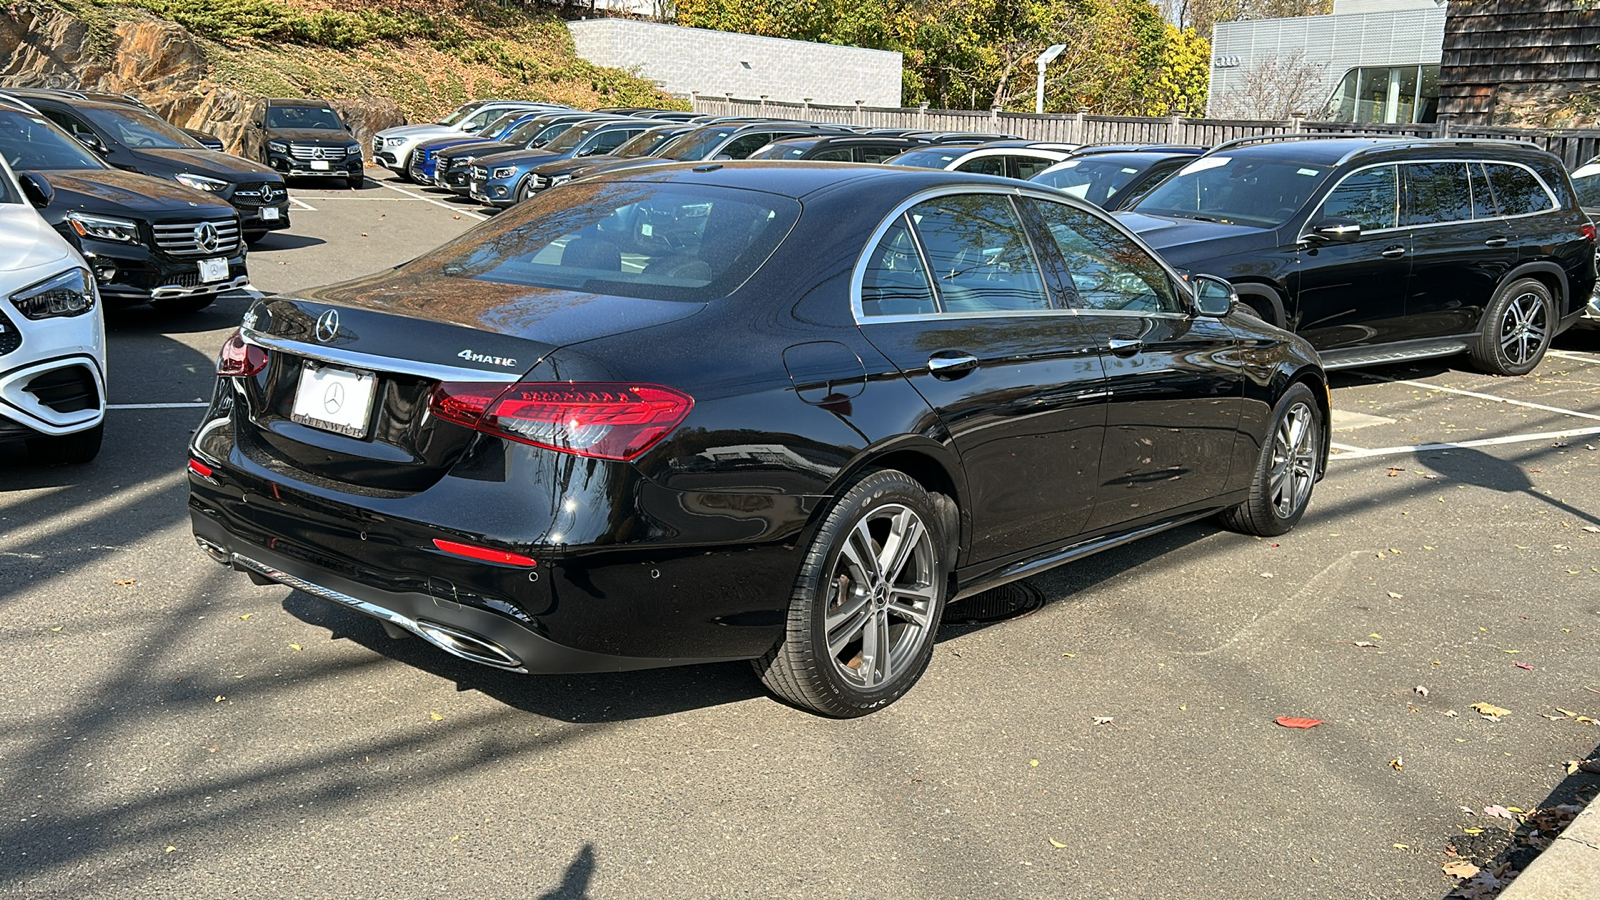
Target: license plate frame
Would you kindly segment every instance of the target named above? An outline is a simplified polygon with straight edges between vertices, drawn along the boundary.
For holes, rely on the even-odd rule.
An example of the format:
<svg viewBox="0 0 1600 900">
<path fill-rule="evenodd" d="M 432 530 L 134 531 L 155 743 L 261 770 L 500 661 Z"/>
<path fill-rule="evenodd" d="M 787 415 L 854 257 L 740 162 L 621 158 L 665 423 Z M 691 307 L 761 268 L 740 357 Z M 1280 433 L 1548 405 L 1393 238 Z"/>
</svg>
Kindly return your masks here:
<svg viewBox="0 0 1600 900">
<path fill-rule="evenodd" d="M 209 258 L 198 260 L 198 274 L 200 282 L 208 284 L 227 280 L 229 269 L 227 258 Z"/>
<path fill-rule="evenodd" d="M 291 406 L 290 419 L 298 424 L 358 439 L 365 439 L 369 433 L 376 392 L 376 373 L 325 365 L 311 360 L 304 360 Z"/>
<path fill-rule="evenodd" d="M 260 218 L 264 221 L 280 221 L 280 212 L 278 208 L 274 207 L 262 207 L 260 210 Z"/>
<path fill-rule="evenodd" d="M 328 160 L 312 160 L 310 163 L 310 168 L 314 171 L 331 171 L 331 165 Z"/>
</svg>

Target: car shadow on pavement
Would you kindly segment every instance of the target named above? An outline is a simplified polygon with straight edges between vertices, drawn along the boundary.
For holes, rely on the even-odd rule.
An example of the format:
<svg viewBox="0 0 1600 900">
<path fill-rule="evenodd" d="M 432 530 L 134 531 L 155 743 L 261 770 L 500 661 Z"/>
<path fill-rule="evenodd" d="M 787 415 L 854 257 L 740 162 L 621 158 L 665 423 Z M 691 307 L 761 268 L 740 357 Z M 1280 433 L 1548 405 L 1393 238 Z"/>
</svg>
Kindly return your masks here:
<svg viewBox="0 0 1600 900">
<path fill-rule="evenodd" d="M 285 232 L 270 232 L 251 245 L 250 252 L 274 251 L 296 249 L 327 244 L 325 240 L 305 235 L 293 234 Z"/>
<path fill-rule="evenodd" d="M 202 333 L 235 327 L 254 300 L 249 294 L 235 292 L 221 296 L 209 306 L 199 311 L 183 313 L 165 312 L 143 305 L 107 310 L 105 316 L 108 335 L 108 352 L 115 352 L 119 336 L 142 334 L 158 336 Z M 115 373 L 114 361 L 110 365 Z"/>
<path fill-rule="evenodd" d="M 1556 837 L 1560 829 L 1565 828 L 1580 809 L 1593 801 L 1600 788 L 1600 747 L 1596 747 L 1585 760 L 1572 763 L 1587 763 L 1592 771 L 1577 770 L 1570 773 L 1539 803 L 1509 822 L 1499 818 L 1475 821 L 1477 834 L 1462 833 L 1445 836 L 1440 846 L 1449 862 L 1465 861 L 1479 868 L 1481 873 L 1468 878 L 1444 895 L 1443 899 L 1494 896 L 1499 887 L 1515 881 L 1504 876 L 1522 872 Z"/>
<path fill-rule="evenodd" d="M 1447 450 L 1428 451 L 1417 454 L 1417 462 L 1441 476 L 1460 484 L 1472 485 L 1507 494 L 1523 494 L 1594 526 L 1600 526 L 1600 517 L 1597 513 L 1576 508 L 1550 494 L 1539 491 L 1517 461 L 1498 458 L 1475 448 L 1454 447 Z M 1527 455 L 1518 458 L 1524 462 L 1528 461 Z"/>
<path fill-rule="evenodd" d="M 377 620 L 295 590 L 283 600 L 283 610 L 309 625 L 329 630 L 333 639 L 347 639 L 375 653 L 456 683 L 458 691 L 478 691 L 514 709 L 569 723 L 599 723 L 651 718 L 749 700 L 766 694 L 750 666 L 743 661 L 682 666 L 626 672 L 570 675 L 532 675 L 504 672 L 458 659 L 416 637 L 390 638 Z"/>
</svg>

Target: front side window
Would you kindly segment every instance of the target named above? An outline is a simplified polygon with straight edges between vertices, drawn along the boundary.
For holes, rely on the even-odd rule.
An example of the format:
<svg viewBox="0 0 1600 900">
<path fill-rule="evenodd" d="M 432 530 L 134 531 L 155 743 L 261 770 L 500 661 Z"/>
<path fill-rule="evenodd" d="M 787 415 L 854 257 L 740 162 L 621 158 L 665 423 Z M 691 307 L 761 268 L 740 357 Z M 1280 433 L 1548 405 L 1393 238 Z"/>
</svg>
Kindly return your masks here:
<svg viewBox="0 0 1600 900">
<path fill-rule="evenodd" d="M 1045 310 L 1051 307 L 1033 250 L 1008 197 L 991 194 L 961 194 L 935 198 L 916 205 L 909 212 L 928 259 L 945 313 Z"/>
<path fill-rule="evenodd" d="M 83 112 L 91 121 L 109 134 L 116 141 L 126 147 L 166 149 L 205 149 L 199 142 L 155 115 L 135 108 L 117 109 L 85 107 Z"/>
<path fill-rule="evenodd" d="M 1407 207 L 1403 222 L 1407 225 L 1426 225 L 1466 221 L 1473 218 L 1473 199 L 1467 164 L 1463 162 L 1408 163 L 1405 167 L 1407 190 Z"/>
<path fill-rule="evenodd" d="M 1029 200 L 1047 226 L 1067 266 L 1077 298 L 1073 303 L 1074 308 L 1102 311 L 1119 310 L 1142 312 L 1183 312 L 1184 306 L 1161 264 L 1111 222 L 1063 204 Z"/>
<path fill-rule="evenodd" d="M 1385 165 L 1359 171 L 1345 178 L 1325 198 L 1319 218 L 1339 217 L 1349 219 L 1358 223 L 1365 232 L 1394 228 L 1398 225 L 1399 196 L 1396 166 Z"/>
<path fill-rule="evenodd" d="M 650 299 L 703 302 L 730 294 L 768 258 L 799 216 L 799 204 L 767 193 L 703 186 L 619 182 L 572 185 L 559 191 L 544 192 L 517 209 L 402 267 L 408 272 L 486 282 Z"/>
<path fill-rule="evenodd" d="M 107 167 L 81 145 L 69 137 L 43 117 L 34 114 L 0 108 L 0 152 L 14 171 L 51 170 L 99 170 Z"/>
<path fill-rule="evenodd" d="M 1514 216 L 1546 211 L 1553 208 L 1553 201 L 1541 182 L 1532 172 L 1522 167 L 1507 164 L 1485 163 L 1484 165 L 1499 212 L 1504 216 Z"/>
</svg>

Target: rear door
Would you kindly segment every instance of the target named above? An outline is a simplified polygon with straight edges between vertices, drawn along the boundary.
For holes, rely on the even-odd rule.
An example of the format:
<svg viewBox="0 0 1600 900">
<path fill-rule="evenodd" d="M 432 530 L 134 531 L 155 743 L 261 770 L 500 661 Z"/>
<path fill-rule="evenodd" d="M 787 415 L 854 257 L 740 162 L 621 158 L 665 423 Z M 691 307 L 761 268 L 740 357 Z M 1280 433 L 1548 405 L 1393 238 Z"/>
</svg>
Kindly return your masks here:
<svg viewBox="0 0 1600 900">
<path fill-rule="evenodd" d="M 1413 229 L 1413 260 L 1409 278 L 1405 327 L 1395 335 L 1399 340 L 1472 334 L 1476 331 L 1483 312 L 1497 285 L 1517 263 L 1518 243 L 1510 222 L 1498 215 L 1482 165 L 1476 161 L 1413 162 L 1402 166 L 1406 199 L 1402 222 Z"/>
<path fill-rule="evenodd" d="M 857 314 L 864 335 L 897 367 L 937 413 L 962 460 L 968 483 L 972 538 L 962 561 L 972 563 L 1011 557 L 1041 546 L 1059 545 L 1080 532 L 1093 509 L 1106 412 L 1101 362 L 1076 316 L 1052 302 L 1036 253 L 1012 199 L 1003 194 L 968 191 L 946 193 L 914 204 L 886 228 L 863 264 Z"/>
</svg>

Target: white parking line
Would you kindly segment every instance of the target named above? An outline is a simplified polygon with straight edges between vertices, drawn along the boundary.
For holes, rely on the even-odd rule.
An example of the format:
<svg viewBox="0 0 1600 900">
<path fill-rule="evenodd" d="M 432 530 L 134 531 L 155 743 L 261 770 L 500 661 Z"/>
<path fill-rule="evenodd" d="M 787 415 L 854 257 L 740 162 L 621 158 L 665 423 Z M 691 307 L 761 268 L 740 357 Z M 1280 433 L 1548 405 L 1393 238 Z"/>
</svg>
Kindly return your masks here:
<svg viewBox="0 0 1600 900">
<path fill-rule="evenodd" d="M 1516 400 L 1483 393 L 1442 386 L 1419 381 L 1392 379 L 1366 373 L 1360 373 L 1362 377 L 1387 383 L 1402 384 L 1434 391 L 1438 391 L 1550 412 L 1586 419 L 1600 421 L 1600 415 L 1588 413 L 1524 401 Z"/>
<path fill-rule="evenodd" d="M 450 204 L 395 187 L 387 182 L 377 182 L 383 187 L 414 199 L 420 200 L 480 221 L 487 220 L 487 216 L 472 212 L 455 205 Z"/>
<path fill-rule="evenodd" d="M 108 404 L 106 408 L 110 410 L 138 410 L 171 409 L 204 408 L 210 406 L 209 402 L 197 401 L 195 402 L 156 403 L 132 404 Z"/>
<path fill-rule="evenodd" d="M 1553 350 L 1548 350 L 1545 355 L 1570 360 L 1584 362 L 1592 364 L 1600 364 L 1600 356 L 1569 351 Z"/>
<path fill-rule="evenodd" d="M 291 197 L 290 202 L 294 205 L 303 210 L 312 211 L 317 211 L 316 207 L 314 207 L 297 198 Z"/>
<path fill-rule="evenodd" d="M 1408 454 L 1426 451 L 1460 449 L 1554 440 L 1600 434 L 1600 426 L 1552 432 L 1523 434 L 1459 442 L 1450 442 L 1368 449 L 1357 448 L 1336 444 L 1330 445 L 1339 451 L 1330 457 L 1330 461 Z"/>
</svg>

